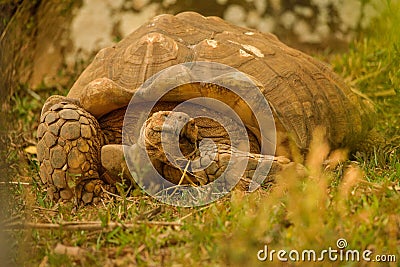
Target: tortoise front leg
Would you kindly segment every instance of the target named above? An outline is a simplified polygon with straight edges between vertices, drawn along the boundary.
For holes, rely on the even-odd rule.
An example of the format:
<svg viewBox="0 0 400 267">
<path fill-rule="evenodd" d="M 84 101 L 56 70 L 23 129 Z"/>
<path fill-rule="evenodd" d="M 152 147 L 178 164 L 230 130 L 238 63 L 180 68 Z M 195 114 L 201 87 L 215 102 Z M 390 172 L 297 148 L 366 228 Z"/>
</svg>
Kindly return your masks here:
<svg viewBox="0 0 400 267">
<path fill-rule="evenodd" d="M 37 146 L 41 180 L 47 187 L 48 196 L 54 201 L 63 200 L 75 200 L 78 204 L 81 200 L 85 203 L 88 203 L 101 194 L 101 187 L 104 183 L 100 178 L 100 149 L 104 142 L 100 127 L 96 119 L 89 113 L 80 107 L 78 100 L 60 96 L 52 96 L 46 102 L 43 108 L 37 134 L 39 140 Z"/>
</svg>

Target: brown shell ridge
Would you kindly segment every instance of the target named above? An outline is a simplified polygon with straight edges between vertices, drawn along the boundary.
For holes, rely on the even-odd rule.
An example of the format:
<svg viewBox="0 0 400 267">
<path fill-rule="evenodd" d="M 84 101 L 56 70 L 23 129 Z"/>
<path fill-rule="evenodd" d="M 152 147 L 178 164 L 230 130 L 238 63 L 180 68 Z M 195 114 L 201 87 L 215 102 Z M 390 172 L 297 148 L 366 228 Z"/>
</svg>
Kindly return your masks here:
<svg viewBox="0 0 400 267">
<path fill-rule="evenodd" d="M 330 84 L 334 84 L 336 88 L 336 94 L 338 93 L 342 96 L 341 99 L 345 102 L 342 107 L 341 111 L 347 113 L 344 117 L 348 118 L 346 125 L 342 126 L 347 128 L 346 134 L 343 139 L 343 145 L 350 145 L 355 143 L 361 138 L 366 135 L 368 131 L 372 128 L 369 117 L 373 112 L 373 110 L 367 107 L 363 106 L 362 100 L 353 93 L 351 89 L 339 75 L 332 71 L 332 69 L 329 65 L 315 59 L 307 55 L 303 55 L 308 61 L 312 62 L 319 68 L 321 73 L 323 73 L 324 78 L 328 80 Z M 333 98 L 326 99 L 325 103 L 330 103 L 337 97 L 331 97 Z M 315 74 L 317 77 L 318 73 Z M 341 131 L 340 127 L 338 127 Z"/>
<path fill-rule="evenodd" d="M 349 96 L 342 90 L 346 85 L 339 87 L 336 81 L 331 79 L 329 76 L 315 73 L 314 76 L 318 86 L 325 86 L 325 98 L 324 105 L 329 105 L 330 114 L 327 114 L 322 118 L 329 119 L 330 123 L 330 127 L 327 132 L 332 145 L 335 147 L 346 145 L 350 145 L 355 140 L 359 138 L 362 133 L 361 129 L 357 129 L 357 126 L 362 124 L 362 119 L 361 119 L 357 104 L 350 101 Z"/>
<path fill-rule="evenodd" d="M 308 140 L 307 118 L 305 115 L 304 107 L 302 104 L 302 99 L 299 94 L 301 90 L 297 91 L 292 89 L 290 82 L 290 78 L 294 76 L 300 78 L 300 76 L 296 73 L 304 71 L 296 65 L 298 69 L 293 69 L 293 65 L 292 63 L 297 61 L 296 57 L 293 59 L 289 59 L 285 61 L 281 60 L 278 58 L 278 62 L 271 62 L 270 64 L 267 59 L 265 62 L 266 66 L 274 72 L 276 76 L 267 78 L 269 81 L 266 86 L 268 89 L 266 93 L 266 98 L 270 100 L 269 103 L 274 103 L 276 112 L 285 128 L 295 133 L 297 145 L 303 148 L 307 146 Z M 306 94 L 303 99 L 309 99 L 310 92 L 304 91 Z M 280 69 L 276 69 L 274 66 L 280 66 Z M 287 99 L 287 97 L 291 97 L 293 99 Z M 273 58 L 274 61 L 277 61 L 277 59 Z"/>
<path fill-rule="evenodd" d="M 315 116 L 313 121 L 304 122 L 308 130 L 308 143 L 310 142 L 314 131 L 317 126 L 321 126 L 325 128 L 327 133 L 327 138 L 332 146 L 336 146 L 343 142 L 344 137 L 342 129 L 338 131 L 337 127 L 331 127 L 334 125 L 341 125 L 345 127 L 349 126 L 349 119 L 350 117 L 346 109 L 349 103 L 347 103 L 346 99 L 342 93 L 329 77 L 327 77 L 322 73 L 317 70 L 313 71 L 309 68 L 315 69 L 315 67 L 310 64 L 304 64 L 303 69 L 305 74 L 304 78 L 309 80 L 302 81 L 306 84 L 305 88 L 309 96 L 300 101 L 304 109 L 306 104 L 310 104 L 315 109 L 311 113 Z M 323 98 L 322 105 L 318 105 L 316 98 L 321 97 Z M 315 85 L 314 89 L 310 88 L 306 85 Z M 351 125 L 350 127 L 351 131 L 353 130 Z"/>
<path fill-rule="evenodd" d="M 330 113 L 334 113 L 334 109 L 329 104 L 329 100 L 325 90 L 322 90 L 320 81 L 314 78 L 318 71 L 318 67 L 313 64 L 309 61 L 304 60 L 303 54 L 299 52 L 298 56 L 293 59 L 285 61 L 291 63 L 286 69 L 285 64 L 278 65 L 285 71 L 280 70 L 276 71 L 281 78 L 279 84 L 274 88 L 280 88 L 283 92 L 270 93 L 267 98 L 271 98 L 271 94 L 287 95 L 295 97 L 296 101 L 289 104 L 281 100 L 279 95 L 275 98 L 278 104 L 279 110 L 276 111 L 282 123 L 287 130 L 296 134 L 300 147 L 307 147 L 311 139 L 312 133 L 316 126 L 321 124 L 326 127 L 329 133 L 332 129 L 331 125 L 334 125 L 333 116 L 329 116 L 323 107 L 317 105 L 315 97 L 323 98 L 322 104 L 329 105 L 328 109 Z M 289 88 L 297 88 L 299 87 L 290 85 L 282 86 L 287 80 L 290 84 L 290 80 L 300 82 L 302 90 L 292 90 Z M 338 99 L 342 108 L 344 105 L 343 101 L 347 97 L 332 96 Z M 345 118 L 349 117 L 348 115 L 338 114 L 338 118 Z M 323 79 L 332 81 L 320 72 Z M 338 140 L 329 139 L 334 145 Z M 335 90 L 335 94 L 341 94 L 340 90 Z M 291 108 L 297 101 L 297 107 Z M 309 85 L 315 85 L 314 89 L 309 87 Z M 315 92 L 322 92 L 322 94 L 315 94 Z M 303 97 L 298 94 L 303 92 Z M 326 85 L 331 86 L 329 82 Z M 273 98 L 270 102 L 274 102 Z"/>
<path fill-rule="evenodd" d="M 331 134 L 332 139 L 340 135 L 340 138 L 335 140 L 333 144 L 337 146 L 342 145 L 349 145 L 362 135 L 362 129 L 358 126 L 361 126 L 363 122 L 360 113 L 360 105 L 358 98 L 352 99 L 351 96 L 352 94 L 350 88 L 335 74 L 332 71 L 326 64 L 317 61 L 305 55 L 309 62 L 314 64 L 319 71 L 312 73 L 312 77 L 317 81 L 317 85 L 320 85 L 322 80 L 326 81 L 327 89 L 324 90 L 325 94 L 325 104 L 330 106 L 334 116 L 330 114 L 324 117 L 329 118 L 331 122 L 335 127 L 331 127 L 328 132 Z M 342 121 L 342 123 L 338 123 L 337 121 L 333 121 L 335 118 Z M 336 102 L 337 106 L 333 106 Z"/>
</svg>

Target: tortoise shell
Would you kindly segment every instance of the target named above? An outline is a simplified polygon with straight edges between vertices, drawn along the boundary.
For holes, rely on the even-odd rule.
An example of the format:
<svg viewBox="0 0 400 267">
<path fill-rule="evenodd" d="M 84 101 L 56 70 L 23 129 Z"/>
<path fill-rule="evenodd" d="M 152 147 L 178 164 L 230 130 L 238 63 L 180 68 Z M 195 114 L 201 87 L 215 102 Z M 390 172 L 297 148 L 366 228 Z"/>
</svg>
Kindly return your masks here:
<svg viewBox="0 0 400 267">
<path fill-rule="evenodd" d="M 272 34 L 233 25 L 217 17 L 206 17 L 193 12 L 186 12 L 176 15 L 160 15 L 150 20 L 114 46 L 101 50 L 75 83 L 67 96 L 81 100 L 83 107 L 97 117 L 128 104 L 135 91 L 151 76 L 168 67 L 185 62 L 202 61 L 222 63 L 237 69 L 256 80 L 262 87 L 262 92 L 272 109 L 276 120 L 291 134 L 299 147 L 304 149 L 309 146 L 313 132 L 319 125 L 326 129 L 328 139 L 332 148 L 349 146 L 361 139 L 369 131 L 368 118 L 370 110 L 342 79 L 333 72 L 328 65 L 282 43 Z M 102 78 L 107 78 L 119 85 L 121 89 L 120 93 L 112 92 L 118 95 L 119 106 L 107 105 L 108 97 L 102 102 L 91 92 L 86 91 L 89 83 Z M 102 112 L 91 111 L 93 106 Z M 181 94 L 186 95 L 184 90 Z"/>
</svg>

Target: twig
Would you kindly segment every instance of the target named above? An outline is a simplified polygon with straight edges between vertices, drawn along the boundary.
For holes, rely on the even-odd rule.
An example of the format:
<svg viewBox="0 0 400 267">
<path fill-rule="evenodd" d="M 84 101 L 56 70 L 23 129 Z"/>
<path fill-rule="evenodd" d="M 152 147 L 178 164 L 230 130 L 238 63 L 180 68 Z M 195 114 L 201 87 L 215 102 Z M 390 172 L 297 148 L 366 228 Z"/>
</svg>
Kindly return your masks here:
<svg viewBox="0 0 400 267">
<path fill-rule="evenodd" d="M 88 221 L 86 222 L 63 222 L 58 224 L 56 223 L 34 223 L 30 222 L 10 224 L 4 226 L 4 229 L 10 230 L 25 229 L 57 230 L 76 231 L 88 230 L 86 231 L 107 230 L 112 230 L 118 227 L 124 228 L 124 229 L 133 227 L 140 224 L 144 224 L 150 226 L 182 226 L 182 223 L 178 222 L 173 222 L 151 221 L 137 221 L 133 223 L 128 223 L 110 222 L 105 225 L 100 221 Z"/>
<path fill-rule="evenodd" d="M 121 197 L 121 196 L 108 191 L 102 186 L 101 187 L 102 191 L 107 194 L 111 196 L 115 197 L 119 199 L 123 199 L 123 197 Z M 126 198 L 127 201 L 133 202 L 135 201 L 128 198 Z"/>
<path fill-rule="evenodd" d="M 22 216 L 20 215 L 16 215 L 18 216 L 13 216 L 10 218 L 6 219 L 0 223 L 0 225 L 4 225 L 12 223 L 14 221 L 21 220 L 22 218 Z"/>
<path fill-rule="evenodd" d="M 8 31 L 11 26 L 12 23 L 14 23 L 14 19 L 15 21 L 17 14 L 18 16 L 22 5 L 19 5 L 18 9 L 16 11 L 11 18 L 7 24 L 0 37 L 0 42 L 2 42 L 6 35 Z"/>
<path fill-rule="evenodd" d="M 388 64 L 388 65 L 373 72 L 371 72 L 365 75 L 351 81 L 350 84 L 351 86 L 355 86 L 359 83 L 363 81 L 374 77 L 377 76 L 383 72 L 387 70 L 390 64 Z"/>
<path fill-rule="evenodd" d="M 180 180 L 178 184 L 179 187 L 182 183 L 186 175 L 187 170 L 190 163 L 190 161 L 188 161 L 183 172 Z M 177 186 L 172 193 L 171 195 L 173 196 L 173 195 L 177 192 L 178 188 Z"/>
<path fill-rule="evenodd" d="M 137 220 L 141 220 L 145 219 L 149 220 L 160 213 L 161 213 L 163 207 L 159 206 L 155 208 L 138 215 L 136 219 Z"/>
<path fill-rule="evenodd" d="M 368 95 L 371 95 L 375 97 L 382 97 L 395 96 L 396 94 L 396 93 L 395 89 L 391 88 L 391 89 L 375 92 L 374 92 Z"/>
<path fill-rule="evenodd" d="M 51 212 L 58 212 L 58 202 L 52 209 L 40 207 L 41 206 L 33 206 L 34 211 L 35 210 L 39 210 Z"/>
<path fill-rule="evenodd" d="M 176 220 L 176 222 L 181 223 L 181 221 L 182 221 L 196 213 L 197 213 L 209 208 L 211 206 L 207 206 L 203 207 L 197 210 L 191 212 L 180 218 Z"/>
<path fill-rule="evenodd" d="M 10 181 L 8 182 L 0 182 L 0 184 L 4 184 L 17 185 L 31 185 L 31 183 L 25 182 L 14 181 Z"/>
</svg>

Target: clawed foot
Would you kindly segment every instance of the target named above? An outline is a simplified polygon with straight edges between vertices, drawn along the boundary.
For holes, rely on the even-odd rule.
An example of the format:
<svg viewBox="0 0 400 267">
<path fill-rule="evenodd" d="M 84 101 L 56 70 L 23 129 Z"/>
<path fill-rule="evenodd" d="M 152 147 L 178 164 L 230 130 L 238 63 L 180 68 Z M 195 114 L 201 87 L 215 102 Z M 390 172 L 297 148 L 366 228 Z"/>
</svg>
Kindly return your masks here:
<svg viewBox="0 0 400 267">
<path fill-rule="evenodd" d="M 99 185 L 103 183 L 100 179 L 99 169 L 100 149 L 102 142 L 101 131 L 96 119 L 90 114 L 81 108 L 76 100 L 71 99 L 59 96 L 52 96 L 46 103 L 43 109 L 37 134 L 39 139 L 37 146 L 38 154 L 38 159 L 40 163 L 40 176 L 42 181 L 48 188 L 48 195 L 53 201 L 78 199 L 78 204 L 81 200 L 85 203 L 91 202 L 96 197 L 100 197 Z"/>
</svg>

